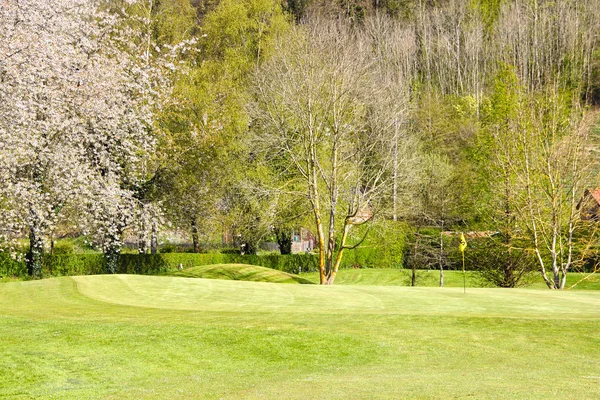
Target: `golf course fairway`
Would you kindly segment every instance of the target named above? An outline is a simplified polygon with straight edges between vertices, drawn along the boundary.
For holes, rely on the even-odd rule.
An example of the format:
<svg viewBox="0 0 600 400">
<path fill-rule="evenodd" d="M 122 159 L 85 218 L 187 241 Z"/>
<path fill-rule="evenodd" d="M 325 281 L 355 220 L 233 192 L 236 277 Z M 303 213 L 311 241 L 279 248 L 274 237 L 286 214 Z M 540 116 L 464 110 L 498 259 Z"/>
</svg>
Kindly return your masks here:
<svg viewBox="0 0 600 400">
<path fill-rule="evenodd" d="M 600 292 L 511 289 L 468 289 L 465 295 L 462 288 L 415 288 L 388 286 L 337 286 L 301 285 L 161 276 L 99 275 L 4 283 L 0 287 L 0 397 L 15 399 L 43 398 L 70 399 L 226 399 L 249 398 L 290 399 L 395 399 L 403 398 L 578 399 L 600 398 Z"/>
</svg>

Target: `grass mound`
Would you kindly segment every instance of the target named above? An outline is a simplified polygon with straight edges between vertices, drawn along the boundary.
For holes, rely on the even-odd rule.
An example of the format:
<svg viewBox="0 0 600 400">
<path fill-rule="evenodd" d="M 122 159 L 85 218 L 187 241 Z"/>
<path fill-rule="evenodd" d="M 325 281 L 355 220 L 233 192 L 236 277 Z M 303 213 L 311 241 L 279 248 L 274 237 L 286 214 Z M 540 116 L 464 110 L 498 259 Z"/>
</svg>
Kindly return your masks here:
<svg viewBox="0 0 600 400">
<path fill-rule="evenodd" d="M 170 274 L 176 276 L 192 278 L 218 279 L 229 280 L 276 283 L 307 284 L 314 283 L 307 279 L 295 275 L 280 271 L 258 266 L 242 264 L 215 264 L 217 265 L 197 266 Z"/>
</svg>

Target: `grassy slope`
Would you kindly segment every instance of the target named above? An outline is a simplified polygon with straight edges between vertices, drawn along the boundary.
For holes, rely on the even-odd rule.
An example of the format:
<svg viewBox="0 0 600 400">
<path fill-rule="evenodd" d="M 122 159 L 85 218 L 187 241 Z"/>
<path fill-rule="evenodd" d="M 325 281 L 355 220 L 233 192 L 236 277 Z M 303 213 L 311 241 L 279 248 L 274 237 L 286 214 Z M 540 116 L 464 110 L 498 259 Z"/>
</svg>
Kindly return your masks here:
<svg viewBox="0 0 600 400">
<path fill-rule="evenodd" d="M 400 269 L 350 269 L 340 271 L 336 279 L 335 283 L 339 285 L 366 285 L 389 286 L 410 286 L 411 271 Z M 567 288 L 583 278 L 589 276 L 589 278 L 576 285 L 576 289 L 595 290 L 600 290 L 600 274 L 596 274 L 592 275 L 579 273 L 569 273 L 567 276 Z M 422 287 L 439 287 L 439 271 L 435 270 L 428 271 L 417 270 L 417 286 Z M 444 271 L 444 285 L 447 287 L 463 287 L 463 276 L 461 271 Z M 482 282 L 476 273 L 467 272 L 467 287 L 485 287 L 486 283 Z M 532 283 L 526 288 L 535 289 L 548 289 L 538 274 L 532 275 Z M 300 276 L 313 282 L 318 282 L 319 278 L 318 273 L 305 273 Z"/>
<path fill-rule="evenodd" d="M 176 276 L 192 278 L 220 279 L 231 280 L 238 280 L 259 282 L 282 283 L 295 283 L 312 284 L 313 282 L 299 276 L 263 267 L 243 264 L 218 264 L 214 265 L 200 266 L 190 268 L 170 274 Z"/>
<path fill-rule="evenodd" d="M 305 273 L 300 276 L 262 267 L 242 264 L 218 264 L 216 265 L 199 266 L 171 273 L 174 276 L 196 278 L 237 280 L 278 283 L 319 283 L 319 273 Z M 336 279 L 336 285 L 402 286 L 410 286 L 411 278 L 411 271 L 402 269 L 347 269 L 340 271 Z M 585 277 L 589 278 L 582 281 L 574 288 L 578 290 L 600 290 L 600 274 L 593 275 L 578 273 L 569 273 L 567 283 L 567 288 Z M 439 287 L 439 270 L 417 270 L 416 286 L 423 287 Z M 449 287 L 463 287 L 463 275 L 461 271 L 444 271 L 444 286 Z M 476 273 L 466 272 L 467 287 L 484 287 L 489 286 Z M 531 275 L 529 289 L 548 289 L 538 274 Z"/>
<path fill-rule="evenodd" d="M 63 278 L 2 284 L 0 295 L 0 397 L 19 398 L 158 398 L 278 398 L 295 399 L 318 398 L 441 398 L 460 397 L 489 398 L 597 398 L 600 394 L 600 293 L 588 291 L 562 292 L 531 290 L 471 289 L 465 296 L 460 289 L 349 286 L 286 285 L 249 282 L 121 275 Z"/>
</svg>

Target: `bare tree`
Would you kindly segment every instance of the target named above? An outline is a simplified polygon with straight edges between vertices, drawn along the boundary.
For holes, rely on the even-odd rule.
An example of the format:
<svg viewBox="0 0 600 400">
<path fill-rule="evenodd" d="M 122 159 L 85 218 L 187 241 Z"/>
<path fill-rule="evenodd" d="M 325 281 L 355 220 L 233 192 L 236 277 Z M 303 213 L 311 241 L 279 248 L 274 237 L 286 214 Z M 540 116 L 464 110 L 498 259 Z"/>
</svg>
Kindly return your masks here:
<svg viewBox="0 0 600 400">
<path fill-rule="evenodd" d="M 378 86 L 378 97 L 372 99 L 371 112 L 368 122 L 370 129 L 384 133 L 390 140 L 392 155 L 390 174 L 391 185 L 387 185 L 387 199 L 389 199 L 386 216 L 394 221 L 414 213 L 414 201 L 407 193 L 413 193 L 420 178 L 414 171 L 419 162 L 419 146 L 416 135 L 412 135 L 410 130 L 411 104 L 411 87 L 409 83 L 415 80 L 416 66 L 416 44 L 414 30 L 409 26 L 405 26 L 384 15 L 377 15 L 366 20 L 364 26 L 364 34 L 372 43 L 374 66 L 374 84 Z"/>
<path fill-rule="evenodd" d="M 255 149 L 267 154 L 270 163 L 277 166 L 281 179 L 281 190 L 293 195 L 307 198 L 312 210 L 318 244 L 320 276 L 320 284 L 333 284 L 345 250 L 355 247 L 362 242 L 348 244 L 349 233 L 353 226 L 369 222 L 378 210 L 385 191 L 397 137 L 388 135 L 394 132 L 394 117 L 382 121 L 381 100 L 384 88 L 380 84 L 379 68 L 373 57 L 373 38 L 339 20 L 319 20 L 294 29 L 277 43 L 274 57 L 263 65 L 256 78 L 256 93 L 257 99 Z"/>
<path fill-rule="evenodd" d="M 519 140 L 520 159 L 517 166 L 519 183 L 522 187 L 521 195 L 523 200 L 520 215 L 531 238 L 534 251 L 544 280 L 550 289 L 564 289 L 567 272 L 573 267 L 575 254 L 576 233 L 581 222 L 577 210 L 577 205 L 585 187 L 590 183 L 589 176 L 593 163 L 586 148 L 593 120 L 593 113 L 584 118 L 577 117 L 581 110 L 567 111 L 561 103 L 556 91 L 545 93 L 544 99 L 529 107 L 529 113 L 522 119 L 523 123 Z M 552 272 L 552 277 L 548 277 L 548 271 Z"/>
</svg>

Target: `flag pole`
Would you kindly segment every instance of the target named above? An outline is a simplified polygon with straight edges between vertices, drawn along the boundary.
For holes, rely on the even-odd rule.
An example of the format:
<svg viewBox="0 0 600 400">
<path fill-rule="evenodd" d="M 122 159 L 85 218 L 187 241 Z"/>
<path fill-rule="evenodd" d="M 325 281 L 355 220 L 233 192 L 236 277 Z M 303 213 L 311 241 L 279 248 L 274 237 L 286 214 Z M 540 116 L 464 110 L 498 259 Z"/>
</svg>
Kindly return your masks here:
<svg viewBox="0 0 600 400">
<path fill-rule="evenodd" d="M 466 282 L 465 261 L 465 255 L 464 255 L 467 244 L 464 234 L 464 233 L 461 232 L 459 250 L 461 251 L 462 255 L 463 278 L 463 288 L 465 295 L 466 293 Z"/>
<path fill-rule="evenodd" d="M 464 294 L 466 294 L 466 279 L 465 264 L 464 251 L 462 252 L 462 256 L 463 274 L 463 282 Z"/>
</svg>

